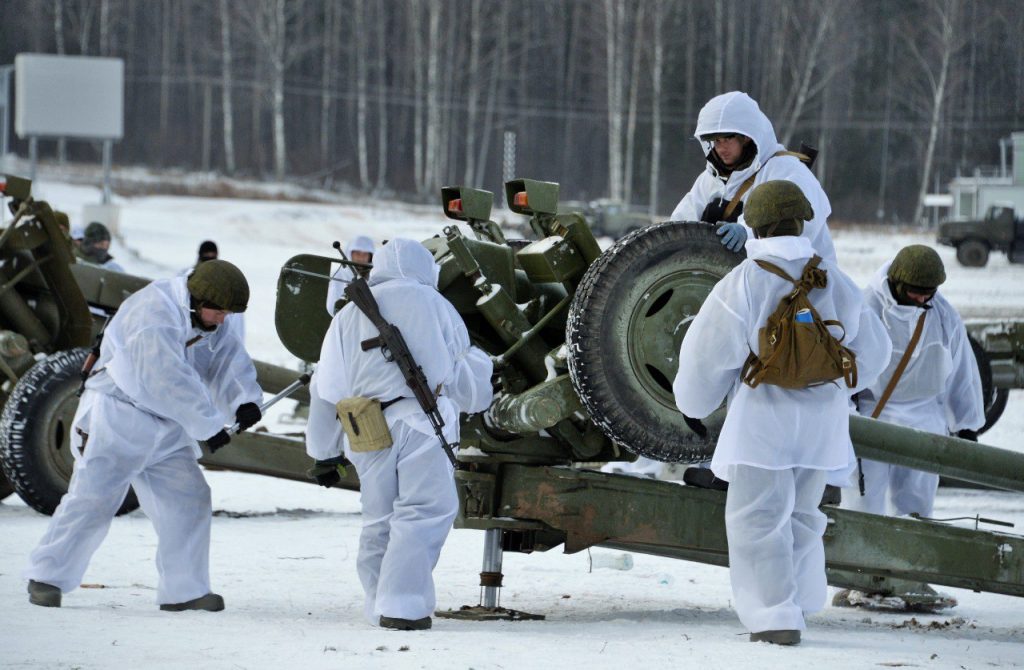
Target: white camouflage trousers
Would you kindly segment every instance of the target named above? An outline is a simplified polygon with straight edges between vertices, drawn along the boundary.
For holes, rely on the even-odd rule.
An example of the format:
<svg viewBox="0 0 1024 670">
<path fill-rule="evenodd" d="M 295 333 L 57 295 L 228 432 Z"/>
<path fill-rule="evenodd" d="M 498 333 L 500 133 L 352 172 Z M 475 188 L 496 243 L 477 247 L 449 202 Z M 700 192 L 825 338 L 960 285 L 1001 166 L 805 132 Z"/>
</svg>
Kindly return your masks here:
<svg viewBox="0 0 1024 670">
<path fill-rule="evenodd" d="M 153 524 L 158 537 L 156 564 L 159 575 L 157 598 L 159 604 L 180 603 L 210 593 L 209 558 L 211 518 L 211 497 L 209 488 L 196 461 L 193 442 L 176 423 L 145 412 L 109 395 L 87 390 L 73 424 L 77 427 L 86 406 L 89 414 L 88 423 L 80 427 L 90 435 L 83 455 L 77 458 L 68 493 L 63 497 L 44 535 L 30 557 L 30 564 L 25 573 L 26 578 L 57 586 L 66 594 L 79 586 L 91 558 L 104 539 L 130 485 L 134 488 L 143 511 Z"/>
<path fill-rule="evenodd" d="M 360 480 L 363 524 L 360 540 L 357 569 L 365 594 L 364 614 L 368 622 L 377 626 L 380 615 L 413 620 L 429 616 L 435 611 L 436 599 L 432 573 L 458 510 L 458 502 L 453 476 L 453 469 L 436 437 L 415 430 L 401 419 L 390 425 L 394 443 L 389 449 L 360 453 L 348 451 L 347 455 L 355 466 Z"/>
<path fill-rule="evenodd" d="M 770 470 L 744 465 L 732 466 L 725 512 L 733 599 L 740 620 L 750 632 L 805 629 L 804 615 L 819 611 L 824 607 L 827 595 L 823 538 L 827 517 L 818 509 L 826 481 L 827 471 L 801 468 Z"/>
</svg>

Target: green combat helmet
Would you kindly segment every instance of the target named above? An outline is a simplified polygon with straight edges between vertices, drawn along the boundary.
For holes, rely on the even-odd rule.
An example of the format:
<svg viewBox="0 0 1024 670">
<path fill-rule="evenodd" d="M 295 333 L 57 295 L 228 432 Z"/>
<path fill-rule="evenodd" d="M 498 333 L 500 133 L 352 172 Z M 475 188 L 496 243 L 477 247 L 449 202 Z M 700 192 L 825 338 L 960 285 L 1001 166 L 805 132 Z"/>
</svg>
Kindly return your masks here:
<svg viewBox="0 0 1024 670">
<path fill-rule="evenodd" d="M 188 278 L 187 285 L 190 295 L 197 301 L 206 306 L 238 313 L 246 311 L 250 293 L 249 286 L 243 274 L 235 265 L 221 259 L 214 259 L 199 264 Z"/>
<path fill-rule="evenodd" d="M 943 262 L 935 250 L 925 245 L 909 245 L 899 251 L 889 267 L 888 278 L 893 295 L 899 304 L 910 305 L 919 304 L 907 295 L 908 290 L 922 294 L 934 293 L 946 278 Z"/>
<path fill-rule="evenodd" d="M 799 187 L 790 181 L 780 180 L 771 180 L 761 184 L 752 190 L 744 206 L 744 215 L 746 223 L 754 230 L 757 237 L 769 237 L 777 235 L 801 235 L 803 228 L 803 222 L 812 219 L 814 215 L 813 208 Z"/>
<path fill-rule="evenodd" d="M 85 228 L 83 241 L 88 244 L 93 244 L 97 242 L 111 241 L 111 235 L 108 229 L 103 223 L 93 221 Z"/>
</svg>

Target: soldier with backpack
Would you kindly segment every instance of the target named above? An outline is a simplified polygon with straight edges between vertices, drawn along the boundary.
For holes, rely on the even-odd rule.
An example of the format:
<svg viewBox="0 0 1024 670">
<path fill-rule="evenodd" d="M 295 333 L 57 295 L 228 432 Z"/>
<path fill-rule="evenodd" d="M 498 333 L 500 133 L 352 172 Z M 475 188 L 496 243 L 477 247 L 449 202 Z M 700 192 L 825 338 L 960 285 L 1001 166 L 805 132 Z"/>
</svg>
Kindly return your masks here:
<svg viewBox="0 0 1024 670">
<path fill-rule="evenodd" d="M 728 413 L 710 466 L 716 477 L 729 482 L 725 513 L 733 596 L 739 619 L 751 633 L 750 640 L 787 645 L 798 644 L 805 625 L 804 615 L 823 609 L 827 593 L 822 539 L 827 519 L 818 508 L 826 483 L 845 484 L 856 464 L 848 429 L 849 397 L 863 385 L 872 383 L 888 361 L 891 344 L 880 321 L 867 308 L 858 286 L 829 260 L 821 260 L 808 238 L 800 236 L 805 222 L 814 218 L 814 211 L 798 185 L 778 179 L 753 188 L 745 207 L 746 219 L 756 237 L 745 244 L 748 258 L 717 283 L 693 320 L 681 346 L 678 371 L 673 386 L 677 406 L 687 417 L 706 418 L 728 397 Z M 778 321 L 788 309 L 792 323 Z M 814 348 L 820 339 L 825 352 Z"/>
<path fill-rule="evenodd" d="M 893 351 L 884 373 L 856 397 L 858 413 L 880 420 L 938 434 L 954 434 L 976 442 L 978 430 L 985 422 L 980 373 L 963 323 L 957 311 L 937 290 L 946 279 L 943 263 L 936 250 L 924 245 L 910 245 L 900 250 L 892 261 L 881 267 L 863 293 L 868 307 L 881 319 L 893 343 Z M 860 464 L 862 486 L 845 489 L 842 502 L 845 508 L 879 514 L 931 516 L 939 478 L 936 474 L 864 459 Z M 891 579 L 879 581 L 876 577 L 867 591 L 842 590 L 832 599 L 835 606 L 891 607 L 934 611 L 957 605 L 955 598 L 935 591 L 929 584 Z"/>
</svg>

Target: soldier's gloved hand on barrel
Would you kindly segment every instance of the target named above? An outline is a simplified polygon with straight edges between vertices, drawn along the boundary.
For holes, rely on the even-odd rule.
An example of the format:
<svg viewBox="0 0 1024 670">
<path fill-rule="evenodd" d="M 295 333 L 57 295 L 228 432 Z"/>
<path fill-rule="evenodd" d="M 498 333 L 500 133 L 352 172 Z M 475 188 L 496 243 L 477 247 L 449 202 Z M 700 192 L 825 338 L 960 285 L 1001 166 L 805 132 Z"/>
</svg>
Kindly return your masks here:
<svg viewBox="0 0 1024 670">
<path fill-rule="evenodd" d="M 239 432 L 244 431 L 262 419 L 262 414 L 259 406 L 255 403 L 250 402 L 242 404 L 237 408 L 235 417 L 236 421 L 239 425 Z"/>
<path fill-rule="evenodd" d="M 206 445 L 210 449 L 211 453 L 215 453 L 217 449 L 221 448 L 230 442 L 231 438 L 229 434 L 223 429 L 205 441 Z"/>
</svg>

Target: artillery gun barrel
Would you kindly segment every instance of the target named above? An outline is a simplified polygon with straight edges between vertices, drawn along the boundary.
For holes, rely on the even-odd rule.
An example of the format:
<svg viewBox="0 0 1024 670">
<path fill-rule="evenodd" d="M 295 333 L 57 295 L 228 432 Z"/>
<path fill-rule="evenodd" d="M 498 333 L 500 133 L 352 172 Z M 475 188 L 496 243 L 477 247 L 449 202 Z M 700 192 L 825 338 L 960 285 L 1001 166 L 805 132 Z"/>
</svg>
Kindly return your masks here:
<svg viewBox="0 0 1024 670">
<path fill-rule="evenodd" d="M 1024 454 L 980 444 L 954 437 L 930 433 L 858 416 L 850 416 L 850 434 L 858 457 L 885 462 L 1010 491 L 1024 492 Z"/>
</svg>

